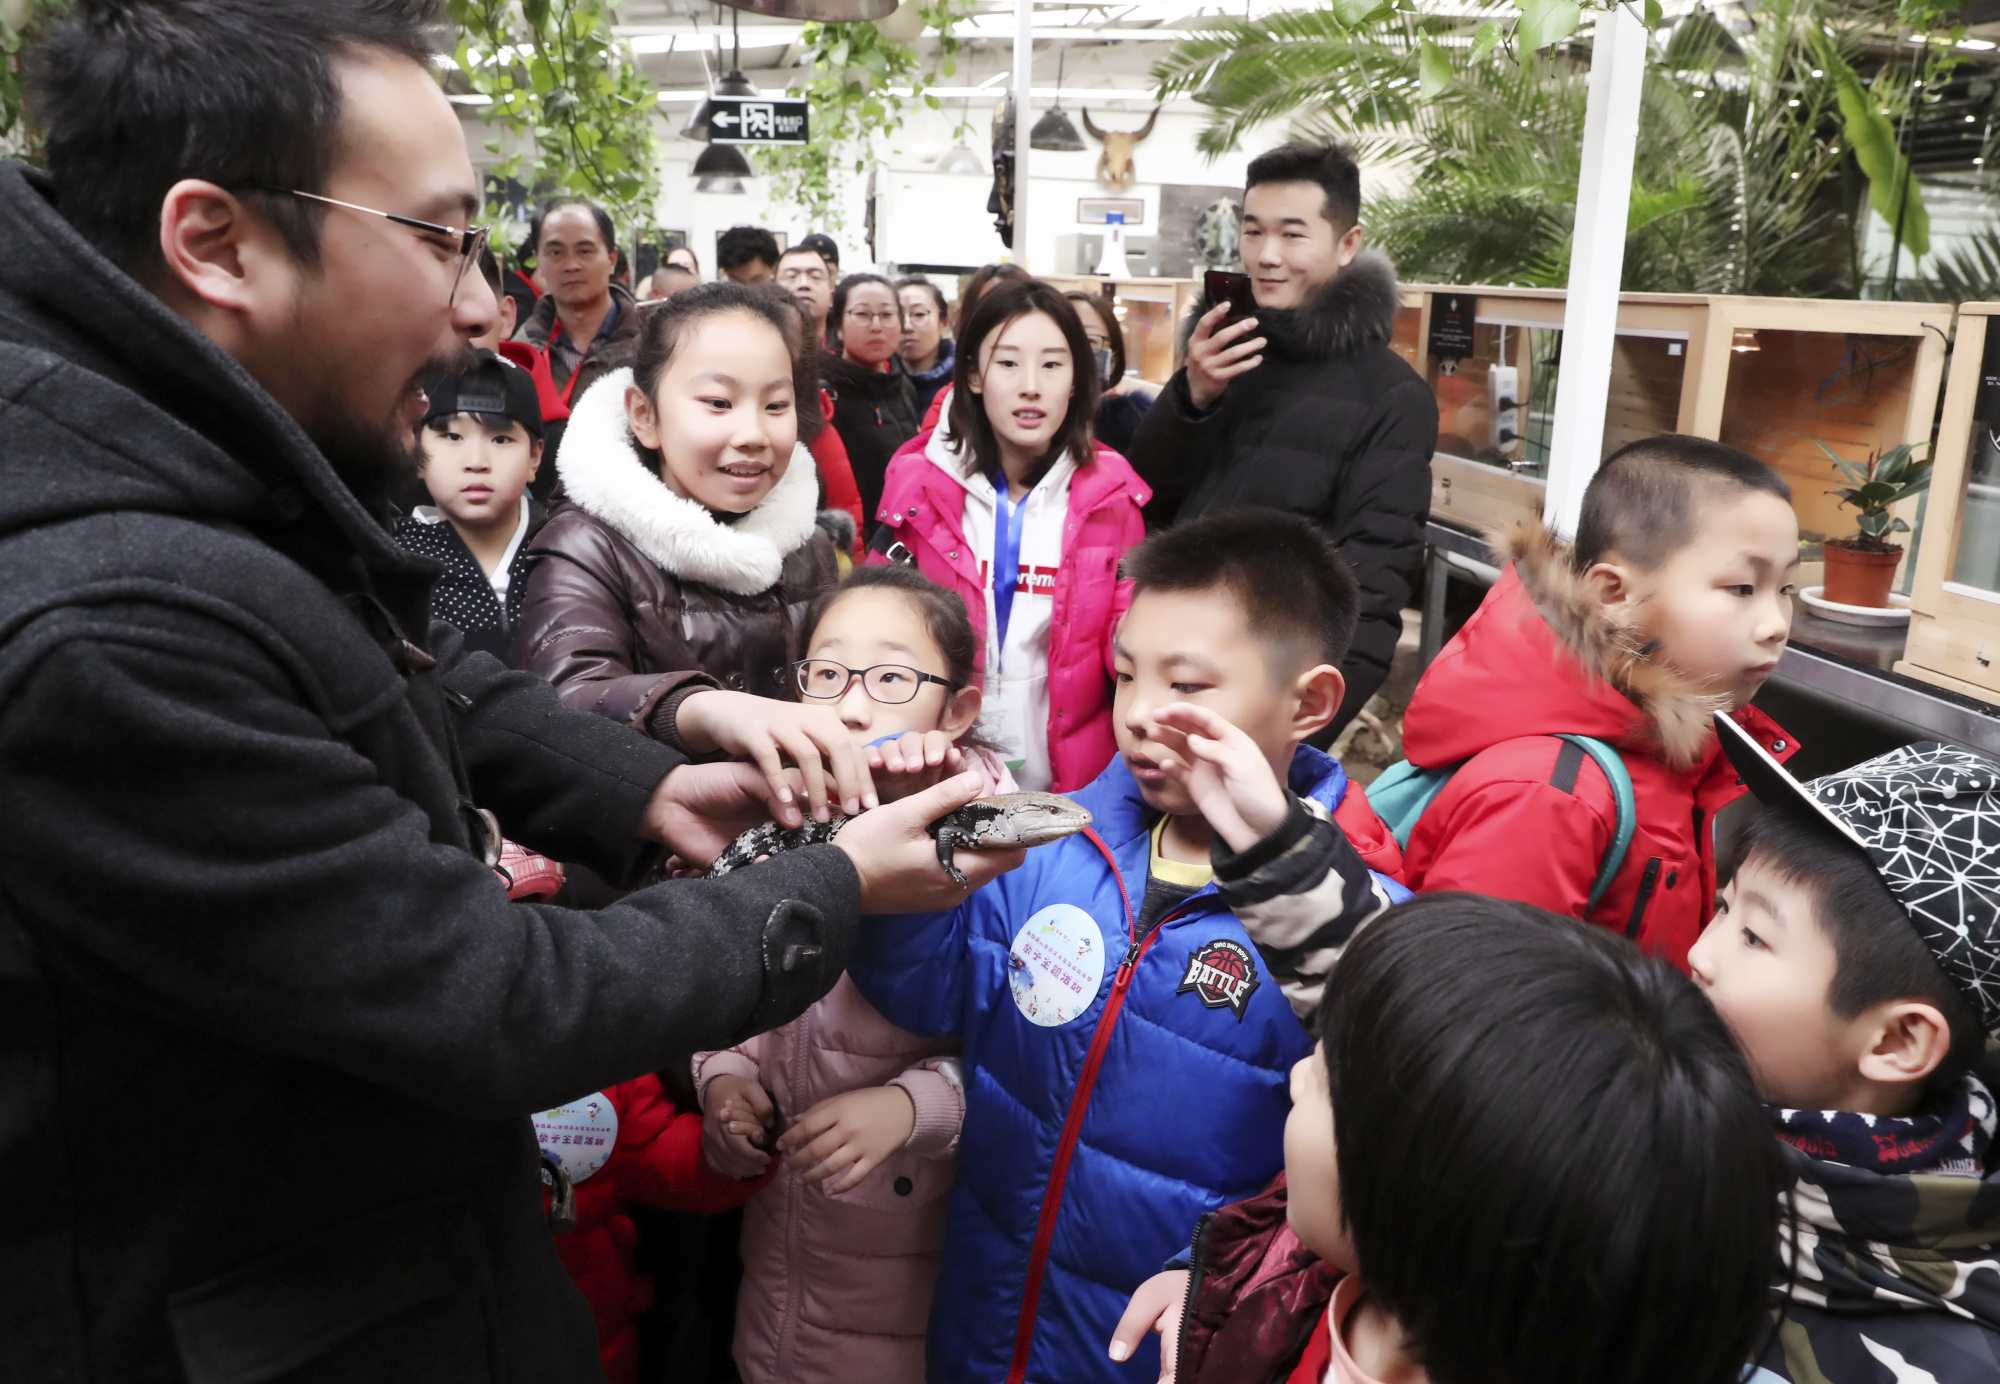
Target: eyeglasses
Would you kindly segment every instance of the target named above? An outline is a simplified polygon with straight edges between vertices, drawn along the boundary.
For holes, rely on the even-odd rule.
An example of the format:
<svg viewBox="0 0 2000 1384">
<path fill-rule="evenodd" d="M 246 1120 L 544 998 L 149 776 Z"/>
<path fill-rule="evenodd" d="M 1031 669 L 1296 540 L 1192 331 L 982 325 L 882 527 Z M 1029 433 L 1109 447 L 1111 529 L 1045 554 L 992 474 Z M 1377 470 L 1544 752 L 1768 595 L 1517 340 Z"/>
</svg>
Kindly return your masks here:
<svg viewBox="0 0 2000 1384">
<path fill-rule="evenodd" d="M 803 659 L 792 664 L 802 695 L 813 699 L 832 700 L 844 697 L 856 678 L 861 679 L 866 695 L 873 701 L 887 705 L 905 704 L 913 700 L 927 682 L 950 689 L 954 686 L 949 680 L 905 665 L 879 664 L 861 669 L 852 669 L 837 661 L 824 659 Z"/>
<path fill-rule="evenodd" d="M 899 313 L 881 311 L 871 312 L 849 308 L 845 314 L 847 319 L 870 326 L 881 326 L 895 324 L 899 322 Z"/>
<path fill-rule="evenodd" d="M 447 237 L 457 242 L 459 261 L 448 300 L 448 306 L 455 306 L 456 295 L 465 277 L 467 269 L 487 242 L 489 231 L 484 227 L 467 229 L 442 225 L 395 213 L 383 211 L 311 193 L 296 190 L 259 187 L 250 190 L 277 195 L 290 196 L 385 219 L 393 223 L 425 233 Z"/>
</svg>

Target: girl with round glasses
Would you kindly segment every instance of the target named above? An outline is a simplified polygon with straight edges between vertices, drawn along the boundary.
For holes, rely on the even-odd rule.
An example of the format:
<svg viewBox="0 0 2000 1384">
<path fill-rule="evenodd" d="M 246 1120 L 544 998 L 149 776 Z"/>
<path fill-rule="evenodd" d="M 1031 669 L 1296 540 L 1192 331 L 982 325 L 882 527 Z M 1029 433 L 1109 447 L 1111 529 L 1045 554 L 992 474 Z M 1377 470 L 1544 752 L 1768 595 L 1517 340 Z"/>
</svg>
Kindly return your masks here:
<svg viewBox="0 0 2000 1384">
<path fill-rule="evenodd" d="M 778 1170 L 746 1207 L 734 1357 L 745 1384 L 833 1384 L 853 1380 L 916 1384 L 923 1380 L 924 1339 L 965 1100 L 953 1043 L 914 1035 L 891 1024 L 843 977 L 826 997 L 793 1023 L 729 1050 L 697 1055 L 693 1067 L 704 1113 L 704 1151 L 710 1167 L 746 1179 Z M 986 770 L 991 792 L 1013 789 L 1005 769 L 975 735 L 982 696 L 974 672 L 975 634 L 959 598 L 905 567 L 860 568 L 807 616 L 806 657 L 793 665 L 802 697 L 835 707 L 855 739 L 872 747 L 890 774 L 876 778 L 887 799 L 892 781 L 910 792 L 931 776 L 956 772 L 968 760 Z"/>
</svg>

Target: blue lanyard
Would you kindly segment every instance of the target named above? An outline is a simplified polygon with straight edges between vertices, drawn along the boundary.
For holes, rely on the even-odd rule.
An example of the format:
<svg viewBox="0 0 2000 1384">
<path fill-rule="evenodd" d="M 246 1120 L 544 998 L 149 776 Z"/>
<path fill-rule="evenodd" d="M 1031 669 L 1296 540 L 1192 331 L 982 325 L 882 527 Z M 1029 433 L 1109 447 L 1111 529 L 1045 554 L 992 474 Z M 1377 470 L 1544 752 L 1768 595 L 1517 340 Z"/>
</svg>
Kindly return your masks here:
<svg viewBox="0 0 2000 1384">
<path fill-rule="evenodd" d="M 991 567 L 995 615 L 999 645 L 1004 655 L 1008 628 L 1020 570 L 1020 552 L 1024 522 L 1016 524 L 1013 519 L 1027 498 L 1016 504 L 1010 504 L 1005 474 L 997 468 L 989 475 L 995 489 L 995 534 Z"/>
</svg>

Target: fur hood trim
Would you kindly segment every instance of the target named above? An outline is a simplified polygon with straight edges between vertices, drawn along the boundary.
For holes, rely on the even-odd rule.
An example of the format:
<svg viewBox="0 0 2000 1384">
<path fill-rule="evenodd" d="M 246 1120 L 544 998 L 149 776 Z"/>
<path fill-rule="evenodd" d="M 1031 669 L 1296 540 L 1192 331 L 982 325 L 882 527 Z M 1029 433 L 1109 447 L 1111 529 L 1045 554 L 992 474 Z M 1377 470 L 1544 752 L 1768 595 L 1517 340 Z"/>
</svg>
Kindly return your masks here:
<svg viewBox="0 0 2000 1384">
<path fill-rule="evenodd" d="M 574 409 L 555 464 L 568 501 L 620 534 L 677 579 L 712 586 L 736 595 L 754 595 L 778 583 L 786 557 L 810 540 L 816 531 L 817 480 L 813 459 L 802 443 L 795 446 L 786 472 L 758 505 L 735 522 L 725 524 L 703 506 L 668 489 L 644 461 L 628 426 L 624 402 L 633 371 L 621 368 L 592 385 Z"/>
<path fill-rule="evenodd" d="M 1606 682 L 1640 708 L 1656 736 L 1664 759 L 1675 770 L 1687 770 L 1702 761 L 1711 743 L 1713 715 L 1728 710 L 1728 696 L 1709 692 L 1662 657 L 1638 629 L 1607 615 L 1572 566 L 1570 545 L 1540 522 L 1521 520 L 1486 535 L 1490 549 L 1515 566 L 1523 587 L 1557 640 L 1576 657 L 1591 676 Z"/>
<path fill-rule="evenodd" d="M 1389 342 L 1400 301 L 1397 274 L 1390 260 L 1381 251 L 1366 251 L 1294 309 L 1258 311 L 1259 334 L 1268 337 L 1277 353 L 1299 359 L 1326 359 L 1351 354 Z M 1183 348 L 1197 320 L 1215 304 L 1204 294 L 1182 329 Z"/>
</svg>

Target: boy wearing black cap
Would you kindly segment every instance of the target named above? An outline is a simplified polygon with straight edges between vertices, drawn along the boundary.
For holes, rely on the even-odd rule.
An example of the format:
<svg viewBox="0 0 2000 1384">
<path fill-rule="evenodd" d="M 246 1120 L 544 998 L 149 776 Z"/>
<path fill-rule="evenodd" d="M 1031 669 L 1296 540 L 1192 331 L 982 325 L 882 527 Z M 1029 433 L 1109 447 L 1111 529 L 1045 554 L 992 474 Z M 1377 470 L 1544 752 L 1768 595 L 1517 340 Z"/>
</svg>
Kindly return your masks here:
<svg viewBox="0 0 2000 1384">
<path fill-rule="evenodd" d="M 524 370 L 490 351 L 478 351 L 464 373 L 436 381 L 428 391 L 429 409 L 419 429 L 420 475 L 433 504 L 418 507 L 396 525 L 395 539 L 407 550 L 440 562 L 445 569 L 432 594 L 432 615 L 461 629 L 467 644 L 505 658 L 525 587 L 528 539 L 540 521 L 525 490 L 539 468 L 543 451 L 541 411 L 532 379 Z"/>
<path fill-rule="evenodd" d="M 1740 864 L 1689 958 L 1691 973 L 1743 1046 L 1797 1181 L 1791 1254 L 1779 1284 L 1786 1318 L 1762 1364 L 1788 1380 L 1865 1384 L 1918 1379 L 1947 1384 L 2000 1377 L 2000 1161 L 1994 1157 L 1995 1101 L 1975 1070 L 2000 1019 L 2000 761 L 1970 750 L 1926 741 L 1801 785 L 1725 717 L 1717 720 L 1724 746 L 1763 806 L 1746 831 Z"/>
</svg>

